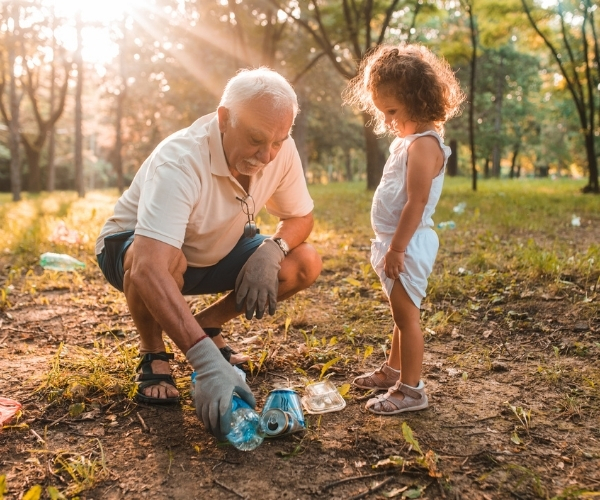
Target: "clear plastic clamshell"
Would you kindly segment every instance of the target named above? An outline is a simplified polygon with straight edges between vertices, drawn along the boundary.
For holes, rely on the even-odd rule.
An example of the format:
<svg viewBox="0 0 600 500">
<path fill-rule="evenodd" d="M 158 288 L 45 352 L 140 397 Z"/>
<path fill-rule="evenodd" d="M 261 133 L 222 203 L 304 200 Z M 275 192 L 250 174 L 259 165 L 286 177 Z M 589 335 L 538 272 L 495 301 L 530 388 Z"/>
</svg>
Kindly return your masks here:
<svg viewBox="0 0 600 500">
<path fill-rule="evenodd" d="M 305 393 L 301 400 L 305 411 L 310 414 L 318 414 L 332 412 L 341 410 L 346 406 L 346 402 L 332 382 L 328 381 L 323 381 L 307 385 L 305 389 Z"/>
</svg>

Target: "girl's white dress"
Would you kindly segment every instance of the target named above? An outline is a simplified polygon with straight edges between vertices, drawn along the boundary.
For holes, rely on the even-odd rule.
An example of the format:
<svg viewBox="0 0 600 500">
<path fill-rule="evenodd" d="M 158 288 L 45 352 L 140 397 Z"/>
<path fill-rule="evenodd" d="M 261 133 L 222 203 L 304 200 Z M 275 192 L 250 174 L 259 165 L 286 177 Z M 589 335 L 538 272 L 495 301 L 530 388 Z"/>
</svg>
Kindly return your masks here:
<svg viewBox="0 0 600 500">
<path fill-rule="evenodd" d="M 384 292 L 389 298 L 395 280 L 386 277 L 384 270 L 384 258 L 398 224 L 401 213 L 407 201 L 407 170 L 408 148 L 415 139 L 428 135 L 437 138 L 444 155 L 444 163 L 440 172 L 433 180 L 427 203 L 420 224 L 407 246 L 404 263 L 405 267 L 399 278 L 409 296 L 418 308 L 426 294 L 427 282 L 435 261 L 439 244 L 438 238 L 433 226 L 432 216 L 441 195 L 447 161 L 451 151 L 435 131 L 428 131 L 423 133 L 395 139 L 390 146 L 390 156 L 385 165 L 381 181 L 374 194 L 371 212 L 371 222 L 376 238 L 372 240 L 371 253 L 371 264 L 380 278 Z"/>
</svg>

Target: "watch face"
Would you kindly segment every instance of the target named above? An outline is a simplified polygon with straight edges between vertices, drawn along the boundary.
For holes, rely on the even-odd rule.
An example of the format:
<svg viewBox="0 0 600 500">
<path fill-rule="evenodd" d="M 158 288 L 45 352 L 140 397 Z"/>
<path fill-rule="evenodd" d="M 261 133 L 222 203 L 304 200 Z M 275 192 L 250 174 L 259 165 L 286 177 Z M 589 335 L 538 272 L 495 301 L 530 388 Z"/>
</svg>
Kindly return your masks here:
<svg viewBox="0 0 600 500">
<path fill-rule="evenodd" d="M 289 251 L 289 247 L 285 241 L 281 238 L 276 238 L 275 240 L 278 244 L 284 253 L 285 254 L 287 254 Z"/>
</svg>

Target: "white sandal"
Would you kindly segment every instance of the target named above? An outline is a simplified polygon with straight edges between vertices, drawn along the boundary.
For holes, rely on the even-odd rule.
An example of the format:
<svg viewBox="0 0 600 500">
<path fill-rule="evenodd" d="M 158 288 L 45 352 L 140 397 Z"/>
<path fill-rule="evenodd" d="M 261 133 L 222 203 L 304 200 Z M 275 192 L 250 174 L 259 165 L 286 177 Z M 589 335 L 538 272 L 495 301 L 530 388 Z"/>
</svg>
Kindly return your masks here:
<svg viewBox="0 0 600 500">
<path fill-rule="evenodd" d="M 386 391 L 397 383 L 400 377 L 400 370 L 396 370 L 391 367 L 385 361 L 378 369 L 369 373 L 358 376 L 353 381 L 353 385 L 361 389 L 374 390 L 382 390 Z"/>
<path fill-rule="evenodd" d="M 423 382 L 420 381 L 418 387 L 412 387 L 398 381 L 397 384 L 390 388 L 386 394 L 368 400 L 365 407 L 370 412 L 381 415 L 392 415 L 410 411 L 416 411 L 424 409 L 428 407 L 428 400 Z M 401 392 L 405 398 L 400 399 L 394 395 Z"/>
</svg>

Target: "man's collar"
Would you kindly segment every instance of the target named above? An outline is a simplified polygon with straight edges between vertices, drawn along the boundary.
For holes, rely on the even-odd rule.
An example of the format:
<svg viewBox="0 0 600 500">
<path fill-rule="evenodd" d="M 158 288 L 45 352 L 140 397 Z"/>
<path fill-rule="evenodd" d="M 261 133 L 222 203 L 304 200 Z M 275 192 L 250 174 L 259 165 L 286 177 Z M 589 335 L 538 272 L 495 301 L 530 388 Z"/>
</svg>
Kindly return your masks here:
<svg viewBox="0 0 600 500">
<path fill-rule="evenodd" d="M 223 148 L 221 133 L 219 128 L 218 117 L 216 113 L 209 124 L 209 145 L 211 169 L 211 174 L 222 176 L 229 176 L 230 172 L 228 167 Z"/>
</svg>

